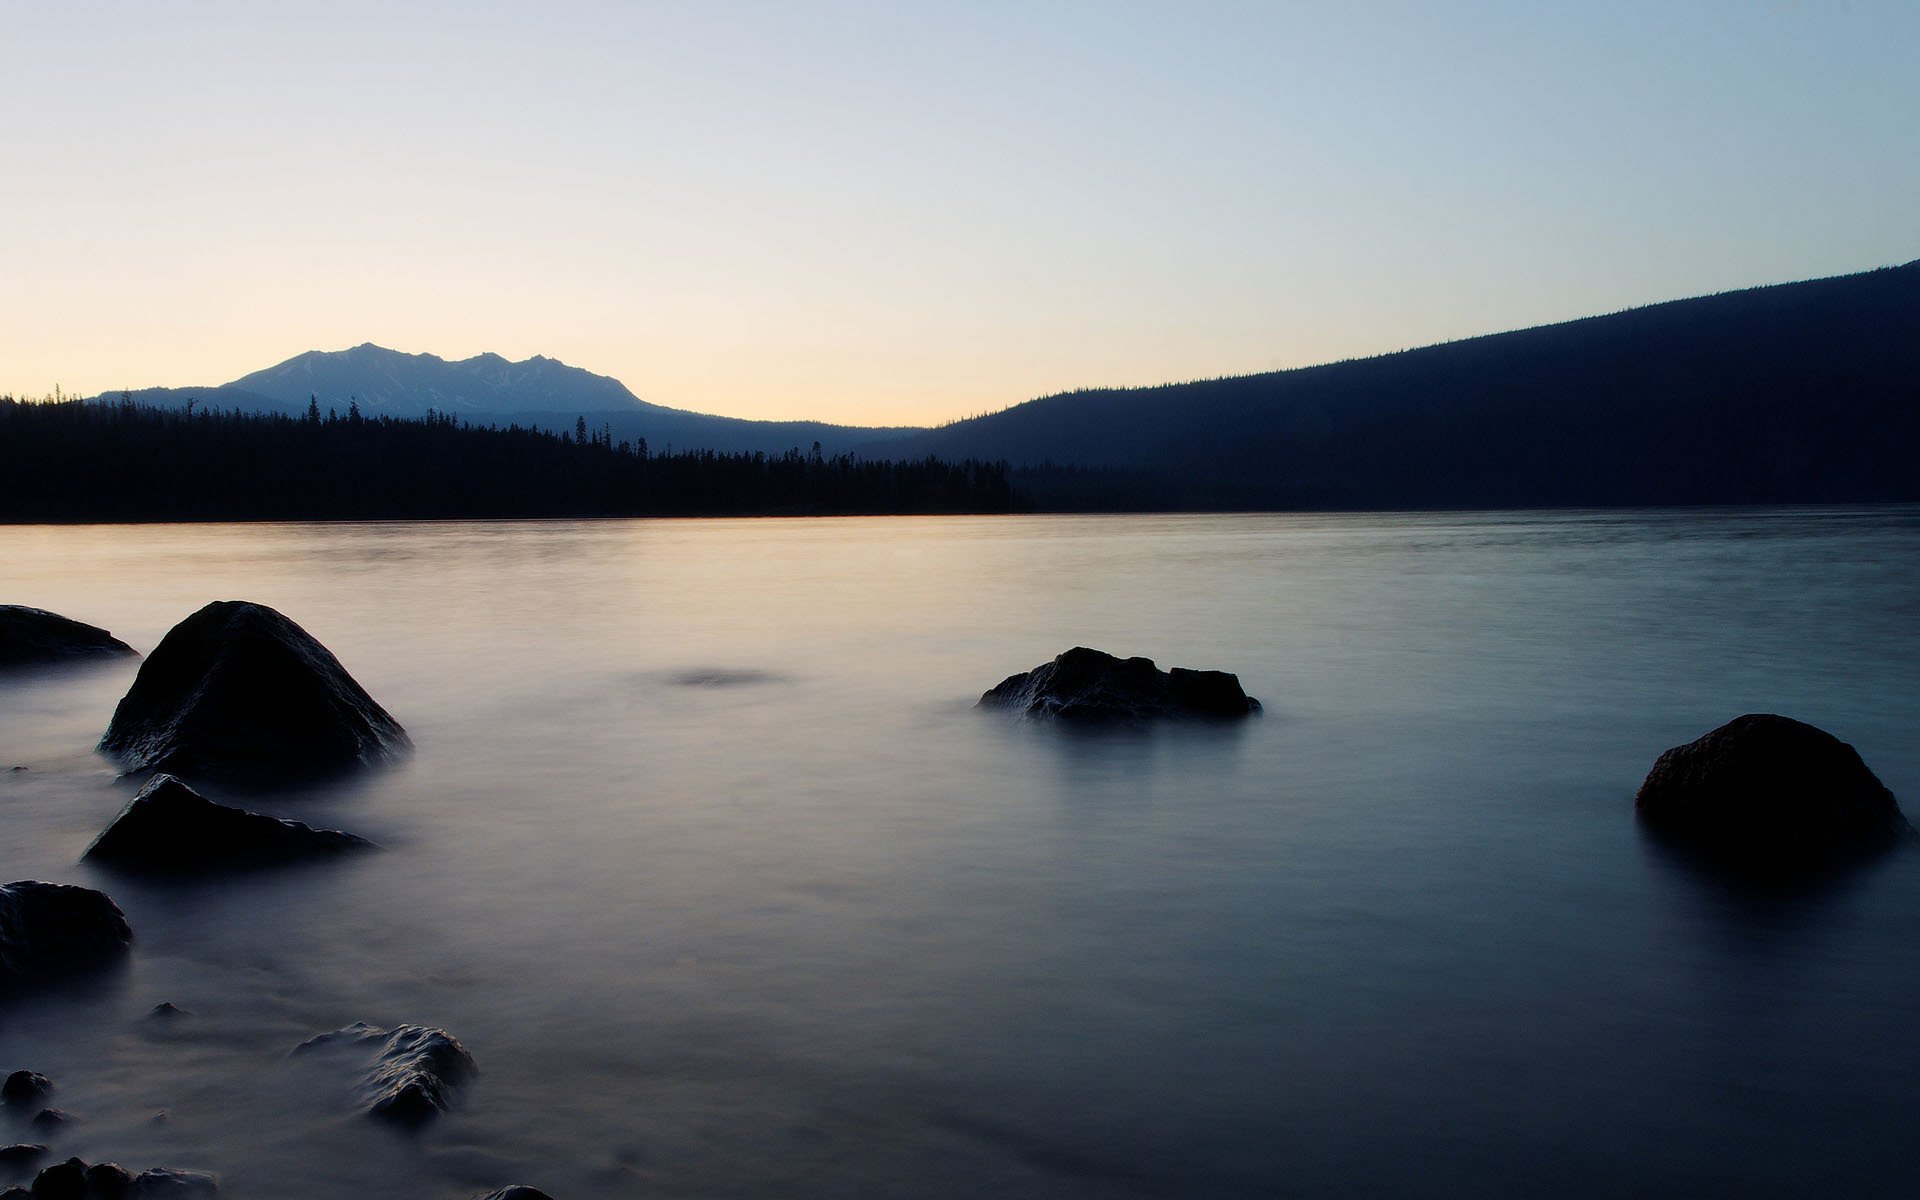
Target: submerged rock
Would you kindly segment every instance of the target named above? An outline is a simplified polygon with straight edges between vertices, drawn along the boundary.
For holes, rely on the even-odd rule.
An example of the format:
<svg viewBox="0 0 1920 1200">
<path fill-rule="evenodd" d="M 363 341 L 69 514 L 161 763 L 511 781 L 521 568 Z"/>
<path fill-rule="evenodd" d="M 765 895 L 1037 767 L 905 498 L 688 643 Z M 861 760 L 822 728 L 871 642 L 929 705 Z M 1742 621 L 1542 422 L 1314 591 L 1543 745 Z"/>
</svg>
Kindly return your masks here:
<svg viewBox="0 0 1920 1200">
<path fill-rule="evenodd" d="M 477 1200 L 553 1200 L 548 1194 L 536 1188 L 525 1185 L 512 1185 L 494 1191 L 477 1198 Z"/>
<path fill-rule="evenodd" d="M 78 660 L 136 656 L 132 648 L 103 629 L 40 609 L 17 605 L 0 605 L 0 668 L 42 665 Z"/>
<path fill-rule="evenodd" d="M 267 606 L 239 601 L 211 603 L 174 627 L 145 661 L 102 738 L 98 749 L 121 759 L 129 771 L 216 772 L 279 776 L 327 773 L 398 758 L 411 744 L 403 728 L 363 690 L 328 650 L 291 620 Z"/>
<path fill-rule="evenodd" d="M 48 1147 L 43 1144 L 14 1143 L 0 1148 L 0 1165 L 9 1166 L 22 1166 L 48 1153 Z"/>
<path fill-rule="evenodd" d="M 9 1104 L 15 1104 L 35 1102 L 51 1093 L 53 1089 L 52 1081 L 44 1075 L 26 1070 L 16 1070 L 7 1076 L 0 1088 L 0 1099 Z"/>
<path fill-rule="evenodd" d="M 215 803 L 173 776 L 161 773 L 150 780 L 84 852 L 82 859 L 150 873 L 190 873 L 216 869 L 254 867 L 374 847 L 371 842 L 348 833 L 323 829 Z"/>
<path fill-rule="evenodd" d="M 216 1195 L 219 1190 L 218 1176 L 210 1173 L 170 1168 L 152 1168 L 133 1177 L 125 1195 L 130 1200 L 160 1200 L 177 1197 L 181 1200 L 198 1200 Z"/>
<path fill-rule="evenodd" d="M 1078 646 L 1029 671 L 1011 676 L 982 696 L 978 706 L 1011 708 L 1028 716 L 1085 722 L 1108 722 L 1170 717 L 1234 718 L 1261 711 L 1259 702 L 1245 694 L 1236 675 L 1227 672 L 1178 668 L 1160 672 L 1151 659 L 1140 657 L 1122 659 L 1099 650 Z"/>
<path fill-rule="evenodd" d="M 127 952 L 133 934 L 121 910 L 103 893 L 82 887 L 35 881 L 21 881 L 0 886 L 0 992 L 13 985 L 29 983 L 103 964 Z"/>
<path fill-rule="evenodd" d="M 1642 822 L 1657 834 L 1688 849 L 1740 869 L 1783 874 L 1834 867 L 1889 848 L 1914 834 L 1891 794 L 1850 745 L 1816 727 L 1776 714 L 1747 714 L 1659 756 L 1636 795 L 1636 809 Z"/>
<path fill-rule="evenodd" d="M 314 1037 L 296 1047 L 296 1054 L 329 1046 L 381 1043 L 368 1068 L 360 1090 L 369 1114 L 411 1124 L 424 1121 L 449 1108 L 454 1090 L 478 1071 L 474 1060 L 461 1044 L 444 1030 L 408 1024 L 388 1030 L 361 1023 Z"/>
</svg>

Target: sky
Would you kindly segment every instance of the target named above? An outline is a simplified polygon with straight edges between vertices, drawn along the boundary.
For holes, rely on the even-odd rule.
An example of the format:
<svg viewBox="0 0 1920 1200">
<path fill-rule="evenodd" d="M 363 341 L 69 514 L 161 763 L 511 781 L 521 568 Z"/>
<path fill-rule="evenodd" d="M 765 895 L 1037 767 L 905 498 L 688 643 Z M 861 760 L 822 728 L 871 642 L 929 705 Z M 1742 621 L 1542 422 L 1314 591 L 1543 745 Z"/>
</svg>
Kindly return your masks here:
<svg viewBox="0 0 1920 1200">
<path fill-rule="evenodd" d="M 1076 387 L 1149 384 L 1308 365 L 1746 286 L 1852 272 L 1920 257 L 1920 2 L 1342 3 L 1102 2 L 458 3 L 0 3 L 0 393 L 30 396 L 223 383 L 305 351 L 369 343 L 446 357 L 547 355 L 623 381 L 645 401 L 724 415 L 871 424 L 936 424 Z"/>
</svg>

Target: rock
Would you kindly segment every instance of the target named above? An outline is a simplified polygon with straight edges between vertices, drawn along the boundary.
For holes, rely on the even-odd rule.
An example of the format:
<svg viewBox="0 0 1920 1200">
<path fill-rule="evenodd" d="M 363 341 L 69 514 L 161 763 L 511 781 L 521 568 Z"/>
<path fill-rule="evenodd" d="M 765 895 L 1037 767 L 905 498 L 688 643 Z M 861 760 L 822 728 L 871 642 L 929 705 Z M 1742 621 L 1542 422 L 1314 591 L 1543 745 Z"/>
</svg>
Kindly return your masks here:
<svg viewBox="0 0 1920 1200">
<path fill-rule="evenodd" d="M 224 600 L 206 606 L 173 628 L 144 662 L 99 744 L 99 750 L 118 757 L 129 771 L 214 772 L 273 777 L 324 774 L 390 760 L 404 754 L 412 745 L 403 728 L 358 685 L 328 650 L 287 617 L 264 605 Z"/>
<path fill-rule="evenodd" d="M 150 1020 L 165 1020 L 169 1021 L 179 1017 L 192 1015 L 189 1011 L 180 1008 L 169 1001 L 163 1001 L 153 1006 L 147 1015 Z"/>
<path fill-rule="evenodd" d="M 27 1188 L 15 1185 L 0 1191 L 0 1200 L 32 1200 L 32 1192 Z"/>
<path fill-rule="evenodd" d="M 132 941 L 132 932 L 121 910 L 103 893 L 82 887 L 35 881 L 21 881 L 0 886 L 0 990 L 103 964 L 125 953 Z"/>
<path fill-rule="evenodd" d="M 64 1162 L 42 1169 L 34 1179 L 30 1194 L 38 1200 L 85 1200 L 87 1163 L 77 1158 L 70 1158 Z"/>
<path fill-rule="evenodd" d="M 154 1168 L 143 1172 L 133 1178 L 126 1195 L 132 1200 L 161 1200 L 165 1198 L 177 1198 L 189 1200 L 215 1196 L 219 1190 L 218 1176 L 209 1173 L 168 1168 Z"/>
<path fill-rule="evenodd" d="M 303 823 L 279 819 L 212 802 L 172 775 L 160 774 L 152 778 L 84 852 L 81 858 L 133 871 L 174 874 L 267 865 L 373 847 L 372 842 L 344 832 L 313 828 Z"/>
<path fill-rule="evenodd" d="M 72 1117 L 61 1108 L 42 1108 L 30 1121 L 30 1127 L 37 1131 L 47 1131 L 71 1123 Z"/>
<path fill-rule="evenodd" d="M 361 1090 L 369 1114 L 407 1123 L 420 1123 L 449 1108 L 453 1091 L 478 1071 L 473 1059 L 459 1042 L 443 1030 L 408 1024 L 388 1030 L 359 1023 L 344 1029 L 316 1036 L 295 1049 L 299 1053 L 331 1045 L 381 1043 L 380 1049 L 370 1064 Z"/>
<path fill-rule="evenodd" d="M 9 1075 L 0 1087 L 0 1098 L 10 1104 L 36 1101 L 52 1092 L 53 1086 L 49 1078 L 33 1071 L 17 1070 Z"/>
<path fill-rule="evenodd" d="M 120 1200 L 128 1195 L 134 1180 L 132 1173 L 118 1164 L 109 1162 L 91 1165 L 86 1172 L 86 1180 L 92 1200 Z"/>
<path fill-rule="evenodd" d="M 1162 673 L 1149 658 L 1122 659 L 1098 650 L 1078 646 L 1031 670 L 1008 678 L 982 696 L 978 706 L 1012 708 L 1027 716 L 1086 722 L 1110 722 L 1172 717 L 1237 718 L 1261 711 L 1259 702 L 1245 695 L 1235 674 L 1178 668 Z"/>
<path fill-rule="evenodd" d="M 31 1162 L 47 1153 L 48 1147 L 43 1144 L 32 1144 L 16 1143 L 0 1148 L 0 1165 L 9 1166 L 20 1166 Z"/>
<path fill-rule="evenodd" d="M 0 668 L 43 665 L 77 660 L 137 656 L 132 648 L 102 629 L 40 609 L 17 605 L 0 605 Z"/>
<path fill-rule="evenodd" d="M 1887 787 L 1869 770 L 1853 747 L 1818 728 L 1779 715 L 1748 713 L 1690 743 L 1667 750 L 1656 761 L 1636 795 L 1636 809 L 1642 822 L 1657 834 L 1688 849 L 1738 868 L 1773 873 L 1829 868 L 1890 847 L 1913 833 Z"/>
<path fill-rule="evenodd" d="M 527 1185 L 511 1185 L 486 1194 L 476 1200 L 553 1200 L 547 1193 Z"/>
</svg>

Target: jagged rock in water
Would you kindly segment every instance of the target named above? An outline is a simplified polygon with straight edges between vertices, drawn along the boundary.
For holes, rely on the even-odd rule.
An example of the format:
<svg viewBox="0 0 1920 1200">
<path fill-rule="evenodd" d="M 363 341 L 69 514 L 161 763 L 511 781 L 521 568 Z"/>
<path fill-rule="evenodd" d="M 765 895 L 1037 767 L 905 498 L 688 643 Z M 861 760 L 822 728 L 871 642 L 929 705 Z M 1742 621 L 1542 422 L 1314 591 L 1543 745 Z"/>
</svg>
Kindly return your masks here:
<svg viewBox="0 0 1920 1200">
<path fill-rule="evenodd" d="M 46 1131 L 56 1129 L 71 1122 L 73 1118 L 63 1109 L 48 1107 L 37 1112 L 28 1124 L 36 1131 Z"/>
<path fill-rule="evenodd" d="M 296 1053 L 333 1045 L 381 1044 L 367 1071 L 360 1091 L 369 1114 L 405 1123 L 420 1123 L 449 1108 L 454 1090 L 478 1071 L 473 1059 L 461 1044 L 444 1030 L 408 1024 L 388 1030 L 358 1022 L 344 1029 L 316 1036 L 296 1048 Z"/>
<path fill-rule="evenodd" d="M 125 1195 L 130 1200 L 166 1200 L 171 1197 L 180 1200 L 204 1200 L 217 1194 L 219 1190 L 218 1176 L 204 1172 L 166 1168 L 154 1168 L 142 1172 L 133 1178 Z"/>
<path fill-rule="evenodd" d="M 212 802 L 172 775 L 158 774 L 147 783 L 85 851 L 81 858 L 131 870 L 152 873 L 191 873 L 217 869 L 255 867 L 373 847 L 373 843 L 354 835 L 275 818 Z"/>
<path fill-rule="evenodd" d="M 9 1104 L 35 1102 L 52 1092 L 53 1084 L 49 1078 L 41 1074 L 24 1069 L 11 1072 L 0 1086 L 0 1099 Z"/>
<path fill-rule="evenodd" d="M 494 1191 L 477 1198 L 477 1200 L 553 1200 L 548 1194 L 536 1188 L 525 1185 L 512 1185 Z"/>
<path fill-rule="evenodd" d="M 14 1143 L 0 1148 L 0 1166 L 16 1167 L 25 1165 L 46 1154 L 49 1148 L 43 1144 Z"/>
<path fill-rule="evenodd" d="M 123 955 L 131 944 L 132 932 L 121 910 L 103 893 L 82 887 L 35 881 L 21 881 L 0 886 L 0 991 L 100 965 Z"/>
<path fill-rule="evenodd" d="M 1786 874 L 1831 868 L 1889 848 L 1914 834 L 1891 794 L 1850 745 L 1816 727 L 1776 714 L 1747 714 L 1659 756 L 1636 795 L 1636 809 L 1642 822 L 1660 837 L 1739 870 Z"/>
<path fill-rule="evenodd" d="M 1011 676 L 982 696 L 978 706 L 1011 708 L 1027 716 L 1084 722 L 1130 721 L 1169 717 L 1238 718 L 1260 711 L 1260 703 L 1245 694 L 1236 675 L 1227 672 L 1178 668 L 1160 672 L 1151 659 L 1140 657 L 1122 659 L 1099 650 L 1078 646 L 1027 672 Z"/>
<path fill-rule="evenodd" d="M 136 656 L 135 650 L 103 629 L 40 609 L 18 605 L 0 605 L 0 668 L 43 665 L 78 660 Z"/>
<path fill-rule="evenodd" d="M 411 747 L 404 729 L 359 686 L 328 650 L 287 617 L 264 605 L 226 600 L 206 606 L 173 628 L 145 661 L 99 744 L 99 750 L 118 757 L 129 771 L 210 772 L 272 777 L 324 774 L 394 759 Z"/>
</svg>

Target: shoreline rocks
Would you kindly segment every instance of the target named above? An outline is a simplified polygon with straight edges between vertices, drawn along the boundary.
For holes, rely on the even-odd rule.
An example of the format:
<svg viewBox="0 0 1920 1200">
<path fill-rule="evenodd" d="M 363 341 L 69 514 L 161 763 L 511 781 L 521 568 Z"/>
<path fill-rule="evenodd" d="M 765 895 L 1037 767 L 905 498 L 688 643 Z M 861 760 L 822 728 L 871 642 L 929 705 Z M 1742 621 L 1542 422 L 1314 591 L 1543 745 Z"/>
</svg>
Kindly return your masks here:
<svg viewBox="0 0 1920 1200">
<path fill-rule="evenodd" d="M 137 652 L 104 629 L 37 608 L 0 604 L 0 668 L 40 666 L 67 662 L 137 656 Z"/>
<path fill-rule="evenodd" d="M 189 874 L 224 869 L 248 869 L 375 847 L 373 843 L 354 835 L 276 818 L 212 802 L 174 776 L 162 773 L 151 778 L 80 856 L 125 870 L 156 874 Z"/>
<path fill-rule="evenodd" d="M 1028 717 L 1087 723 L 1109 723 L 1171 718 L 1235 719 L 1262 711 L 1259 702 L 1245 694 L 1236 675 L 1228 672 L 1182 668 L 1160 671 L 1152 660 L 1142 657 L 1122 659 L 1097 649 L 1076 647 L 1031 670 L 1009 677 L 983 695 L 976 706 L 1012 709 Z"/>
<path fill-rule="evenodd" d="M 126 953 L 132 942 L 132 931 L 122 911 L 105 894 L 88 888 L 37 881 L 20 881 L 0 886 L 0 991 L 102 966 Z"/>
<path fill-rule="evenodd" d="M 241 601 L 220 601 L 207 605 L 175 626 L 145 660 L 97 747 L 120 760 L 128 772 L 155 770 L 178 774 L 221 773 L 278 778 L 329 774 L 398 758 L 412 747 L 405 731 L 346 671 L 332 653 L 291 620 L 267 606 Z"/>
<path fill-rule="evenodd" d="M 1638 819 L 1655 834 L 1690 851 L 1742 871 L 1774 875 L 1789 875 L 1834 868 L 1887 850 L 1915 835 L 1892 795 L 1849 744 L 1816 727 L 1776 714 L 1746 714 L 1658 757 L 1635 797 Z"/>
</svg>

